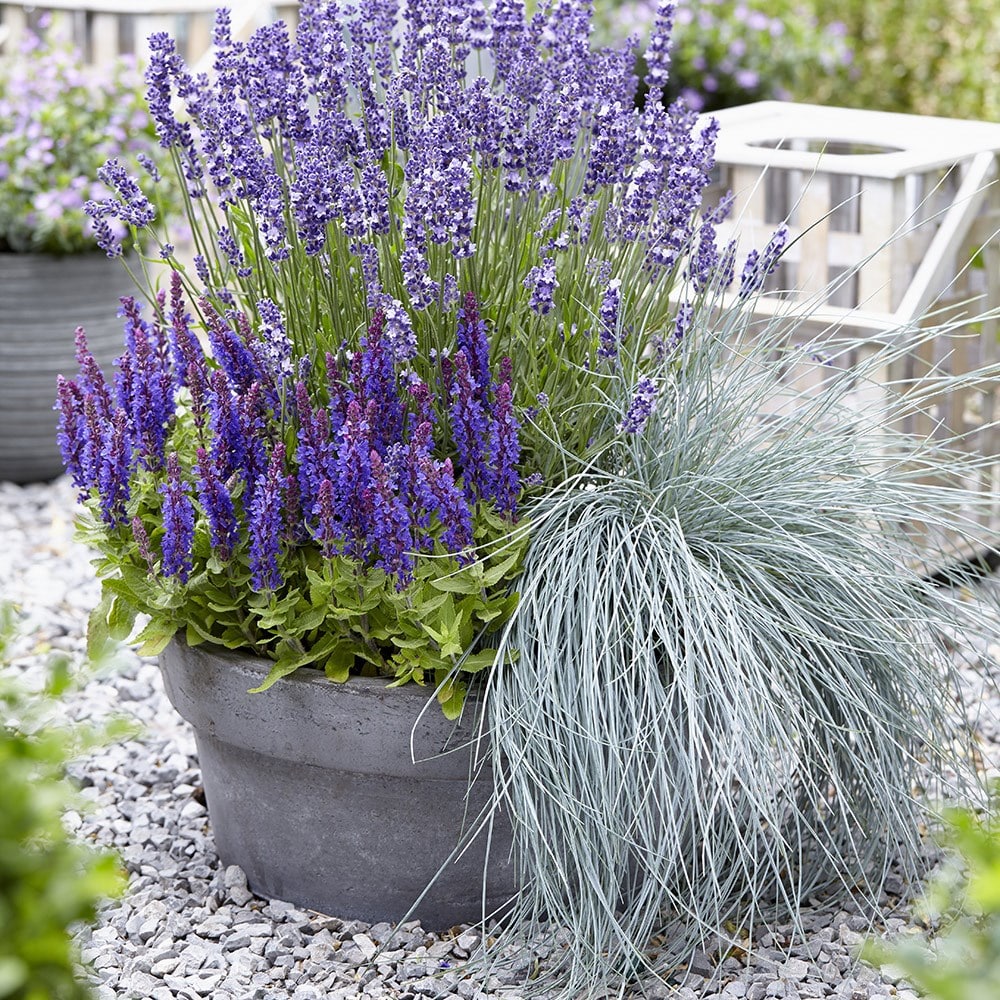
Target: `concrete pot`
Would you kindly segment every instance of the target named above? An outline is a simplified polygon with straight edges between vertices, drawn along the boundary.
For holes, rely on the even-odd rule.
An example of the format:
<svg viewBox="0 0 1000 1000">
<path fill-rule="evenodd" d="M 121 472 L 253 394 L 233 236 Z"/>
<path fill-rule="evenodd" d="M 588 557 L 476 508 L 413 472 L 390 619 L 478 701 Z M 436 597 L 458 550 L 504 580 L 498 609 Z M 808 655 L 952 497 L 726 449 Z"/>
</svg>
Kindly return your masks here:
<svg viewBox="0 0 1000 1000">
<path fill-rule="evenodd" d="M 52 479 L 64 471 L 56 439 L 58 417 L 54 411 L 57 374 L 76 375 L 74 332 L 77 326 L 85 327 L 92 353 L 110 377 L 112 360 L 123 350 L 123 321 L 117 317 L 119 297 L 134 292 L 134 285 L 120 262 L 98 252 L 57 257 L 43 254 L 0 253 L 0 479 L 23 483 Z"/>
<path fill-rule="evenodd" d="M 470 747 L 437 757 L 444 749 L 467 744 L 474 728 L 467 722 L 458 730 L 433 706 L 420 717 L 430 692 L 414 685 L 389 690 L 384 679 L 353 678 L 345 684 L 332 683 L 316 670 L 301 669 L 259 695 L 246 693 L 264 679 L 272 664 L 262 658 L 174 641 L 159 658 L 166 690 L 176 710 L 193 726 L 213 833 L 222 863 L 240 865 L 256 893 L 337 916 L 374 922 L 400 920 L 420 896 L 460 840 L 467 809 L 472 817 L 489 801 L 493 777 L 488 771 L 477 779 L 467 802 Z M 482 837 L 439 875 L 413 913 L 429 929 L 441 929 L 481 918 L 485 845 Z M 502 906 L 514 892 L 513 866 L 508 863 L 512 830 L 500 817 L 494 825 L 487 882 L 487 913 Z M 411 760 L 411 730 L 413 735 L 415 763 Z"/>
</svg>

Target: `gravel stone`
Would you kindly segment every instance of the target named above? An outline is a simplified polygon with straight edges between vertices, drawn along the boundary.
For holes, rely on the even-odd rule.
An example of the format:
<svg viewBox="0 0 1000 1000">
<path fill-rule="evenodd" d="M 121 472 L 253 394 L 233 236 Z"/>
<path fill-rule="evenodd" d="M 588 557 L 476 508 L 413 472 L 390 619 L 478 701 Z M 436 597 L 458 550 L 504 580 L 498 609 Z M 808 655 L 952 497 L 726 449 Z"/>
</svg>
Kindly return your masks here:
<svg viewBox="0 0 1000 1000">
<path fill-rule="evenodd" d="M 166 699 L 157 665 L 125 650 L 95 679 L 61 705 L 68 719 L 98 723 L 118 714 L 135 723 L 138 735 L 73 763 L 70 770 L 91 808 L 67 815 L 67 828 L 84 841 L 115 848 L 131 876 L 125 897 L 102 908 L 96 927 L 79 930 L 78 941 L 99 1000 L 359 1000 L 418 1000 L 516 1000 L 518 975 L 509 969 L 488 978 L 442 970 L 442 962 L 457 966 L 481 946 L 481 928 L 457 927 L 442 935 L 429 934 L 414 920 L 395 927 L 304 911 L 285 901 L 256 898 L 239 866 L 222 866 L 216 854 L 203 795 L 193 735 Z M 889 969 L 884 974 L 856 963 L 858 947 L 871 934 L 916 931 L 909 912 L 910 887 L 893 871 L 885 883 L 886 914 L 873 925 L 852 898 L 812 901 L 802 915 L 802 939 L 787 926 L 765 929 L 745 945 L 746 957 L 726 958 L 727 946 L 697 954 L 675 981 L 647 985 L 650 1000 L 919 1000 Z M 18 486 L 0 482 L 0 593 L 23 610 L 26 638 L 13 647 L 13 668 L 37 688 L 43 680 L 49 647 L 81 657 L 87 619 L 100 594 L 88 552 L 72 539 L 75 491 L 66 477 L 49 484 Z M 985 778 L 1000 777 L 1000 651 L 974 637 L 975 655 L 960 667 L 967 720 L 980 737 Z M 525 949 L 513 966 L 523 972 L 548 953 Z M 939 857 L 929 844 L 928 860 Z"/>
</svg>

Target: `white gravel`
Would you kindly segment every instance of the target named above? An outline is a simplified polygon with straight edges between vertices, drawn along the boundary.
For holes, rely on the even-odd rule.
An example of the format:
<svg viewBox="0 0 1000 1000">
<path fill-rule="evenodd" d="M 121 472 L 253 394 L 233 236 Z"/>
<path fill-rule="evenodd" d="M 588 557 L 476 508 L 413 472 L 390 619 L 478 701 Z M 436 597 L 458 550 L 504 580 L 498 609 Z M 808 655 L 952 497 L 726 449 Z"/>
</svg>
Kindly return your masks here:
<svg viewBox="0 0 1000 1000">
<path fill-rule="evenodd" d="M 166 700 L 155 664 L 128 653 L 114 670 L 90 683 L 64 707 L 76 719 L 104 719 L 114 710 L 135 718 L 142 728 L 138 738 L 108 747 L 73 768 L 93 811 L 68 818 L 82 839 L 118 848 L 130 875 L 125 899 L 104 909 L 97 927 L 82 931 L 79 939 L 102 998 L 246 1000 L 439 997 L 457 1000 L 519 995 L 495 975 L 485 983 L 453 970 L 478 942 L 476 933 L 460 929 L 439 937 L 415 924 L 373 926 L 255 898 L 239 868 L 222 869 L 213 848 L 192 736 Z M 52 484 L 20 487 L 0 482 L 0 597 L 17 603 L 27 617 L 26 639 L 16 651 L 15 666 L 33 681 L 42 678 L 47 654 L 54 647 L 80 655 L 87 613 L 99 596 L 86 551 L 72 541 L 73 491 L 65 478 Z M 869 924 L 849 898 L 838 909 L 806 912 L 806 941 L 787 947 L 784 927 L 758 937 L 750 955 L 725 959 L 721 966 L 702 955 L 668 987 L 655 984 L 648 995 L 683 1000 L 838 998 L 842 1000 L 915 1000 L 916 994 L 902 983 L 854 962 Z M 1000 753 L 1000 701 L 982 665 L 965 673 L 988 771 L 996 773 Z M 885 929 L 895 933 L 909 927 L 906 900 L 886 897 Z M 367 961 L 393 933 L 396 938 L 372 968 Z M 982 661 L 996 666 L 998 650 L 981 645 Z M 902 884 L 891 879 L 888 888 L 903 894 Z"/>
</svg>

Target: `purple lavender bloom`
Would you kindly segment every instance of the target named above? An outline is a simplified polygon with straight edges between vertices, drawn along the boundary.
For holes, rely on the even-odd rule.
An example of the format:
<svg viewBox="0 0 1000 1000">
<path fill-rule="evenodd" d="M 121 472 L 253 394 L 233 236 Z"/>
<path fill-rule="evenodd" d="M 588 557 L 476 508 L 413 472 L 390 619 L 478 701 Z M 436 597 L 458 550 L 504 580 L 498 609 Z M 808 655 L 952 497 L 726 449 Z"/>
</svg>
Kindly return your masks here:
<svg viewBox="0 0 1000 1000">
<path fill-rule="evenodd" d="M 143 193 L 135 180 L 115 158 L 107 161 L 97 172 L 99 179 L 118 194 L 119 199 L 112 203 L 120 217 L 124 222 L 140 230 L 152 223 L 156 217 L 156 210 Z"/>
<path fill-rule="evenodd" d="M 191 550 L 194 534 L 194 508 L 183 480 L 177 455 L 172 453 L 167 460 L 168 480 L 158 488 L 163 497 L 162 515 L 164 534 L 162 541 L 162 570 L 165 575 L 178 578 L 181 583 L 186 583 L 192 567 Z"/>
<path fill-rule="evenodd" d="M 243 278 L 248 277 L 253 273 L 253 269 L 248 266 L 241 250 L 227 226 L 220 226 L 217 232 L 217 241 L 219 248 L 236 272 L 237 277 Z"/>
<path fill-rule="evenodd" d="M 554 294 L 559 284 L 556 274 L 555 259 L 551 257 L 546 257 L 541 265 L 537 265 L 530 270 L 523 281 L 523 286 L 531 292 L 529 303 L 530 308 L 540 315 L 545 315 L 551 310 L 554 304 Z"/>
<path fill-rule="evenodd" d="M 690 303 L 682 303 L 678 308 L 675 320 L 673 333 L 671 339 L 670 347 L 676 347 L 686 335 L 694 318 L 694 306 Z"/>
<path fill-rule="evenodd" d="M 229 560 L 239 540 L 239 530 L 232 498 L 226 486 L 220 479 L 215 465 L 204 448 L 198 448 L 197 453 L 198 478 L 195 485 L 200 505 L 208 520 L 212 545 L 219 558 L 224 562 Z"/>
<path fill-rule="evenodd" d="M 249 513 L 249 561 L 251 573 L 251 586 L 256 592 L 275 591 L 280 587 L 283 581 L 279 566 L 279 560 L 282 553 L 283 511 L 286 488 L 286 480 L 283 473 L 285 454 L 284 444 L 279 443 L 274 446 L 266 472 L 262 473 L 254 489 L 254 496 Z"/>
<path fill-rule="evenodd" d="M 659 0 L 655 20 L 645 58 L 648 70 L 645 81 L 649 89 L 647 104 L 660 101 L 668 81 L 670 62 L 670 46 L 676 5 L 670 0 Z"/>
<path fill-rule="evenodd" d="M 752 250 L 748 255 L 740 278 L 739 299 L 744 300 L 750 297 L 762 287 L 766 278 L 775 271 L 788 239 L 788 228 L 783 224 L 772 236 L 762 252 Z"/>
<path fill-rule="evenodd" d="M 278 386 L 283 386 L 293 377 L 292 356 L 292 345 L 287 335 L 281 313 L 277 305 L 271 300 L 266 298 L 258 301 L 257 306 L 261 322 L 260 333 L 262 345 L 261 359 L 267 372 Z"/>
<path fill-rule="evenodd" d="M 611 279 L 603 295 L 598 317 L 599 321 L 599 337 L 598 358 L 613 361 L 617 359 L 619 348 L 619 333 L 618 328 L 620 304 L 620 279 Z"/>
<path fill-rule="evenodd" d="M 150 55 L 145 74 L 147 85 L 146 97 L 151 115 L 155 123 L 161 146 L 167 148 L 183 138 L 183 131 L 173 112 L 171 104 L 171 81 L 179 75 L 183 68 L 183 63 L 177 52 L 174 40 L 165 32 L 154 32 L 149 38 Z"/>
<path fill-rule="evenodd" d="M 659 390 L 654 380 L 643 375 L 638 381 L 633 398 L 619 426 L 619 433 L 638 434 L 643 430 L 653 411 Z"/>
<path fill-rule="evenodd" d="M 709 287 L 713 279 L 717 276 L 720 259 L 715 237 L 715 227 L 712 221 L 705 220 L 700 229 L 696 251 L 690 263 L 690 275 L 695 291 L 700 293 Z"/>
</svg>

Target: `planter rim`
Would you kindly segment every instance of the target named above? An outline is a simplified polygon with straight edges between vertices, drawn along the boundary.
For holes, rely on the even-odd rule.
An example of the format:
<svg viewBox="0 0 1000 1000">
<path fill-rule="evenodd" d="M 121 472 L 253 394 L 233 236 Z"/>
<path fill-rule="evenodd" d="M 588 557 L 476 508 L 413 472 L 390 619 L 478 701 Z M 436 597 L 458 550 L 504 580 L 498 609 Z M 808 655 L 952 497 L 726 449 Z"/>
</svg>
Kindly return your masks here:
<svg viewBox="0 0 1000 1000">
<path fill-rule="evenodd" d="M 466 710 L 458 721 L 446 720 L 436 702 L 433 687 L 411 684 L 389 689 L 390 678 L 352 676 L 344 683 L 333 682 L 318 670 L 303 667 L 282 678 L 266 691 L 251 695 L 248 690 L 261 684 L 274 663 L 254 654 L 203 644 L 193 647 L 177 636 L 159 656 L 167 693 L 179 714 L 196 729 L 219 741 L 270 756 L 326 768 L 372 774 L 385 774 L 387 748 L 394 747 L 400 776 L 411 774 L 414 761 L 433 761 L 435 776 L 445 780 L 469 777 L 470 753 L 482 765 L 488 740 L 478 731 L 479 703 L 473 692 L 468 696 Z"/>
</svg>

